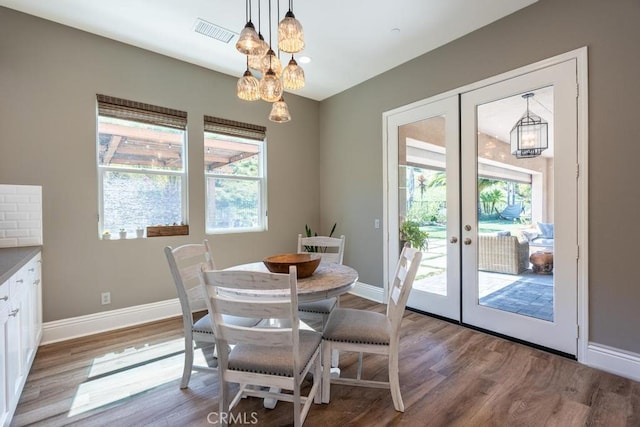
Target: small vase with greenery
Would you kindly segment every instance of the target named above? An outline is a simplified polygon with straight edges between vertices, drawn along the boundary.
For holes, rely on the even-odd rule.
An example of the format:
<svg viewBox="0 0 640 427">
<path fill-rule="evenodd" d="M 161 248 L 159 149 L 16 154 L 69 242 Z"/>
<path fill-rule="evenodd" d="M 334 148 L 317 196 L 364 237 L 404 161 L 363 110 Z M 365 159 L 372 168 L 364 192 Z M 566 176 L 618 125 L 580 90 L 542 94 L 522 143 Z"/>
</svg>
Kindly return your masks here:
<svg viewBox="0 0 640 427">
<path fill-rule="evenodd" d="M 402 223 L 400 227 L 400 240 L 408 243 L 414 248 L 421 250 L 426 250 L 428 246 L 428 232 L 423 231 L 419 228 L 419 224 L 415 221 L 407 220 Z"/>
</svg>

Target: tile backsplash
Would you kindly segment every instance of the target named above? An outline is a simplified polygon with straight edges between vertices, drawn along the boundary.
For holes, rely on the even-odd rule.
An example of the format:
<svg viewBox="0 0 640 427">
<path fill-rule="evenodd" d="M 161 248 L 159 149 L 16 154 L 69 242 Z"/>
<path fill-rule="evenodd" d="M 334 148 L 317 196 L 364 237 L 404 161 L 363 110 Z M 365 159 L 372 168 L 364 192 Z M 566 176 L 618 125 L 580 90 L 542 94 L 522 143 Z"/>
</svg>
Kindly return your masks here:
<svg viewBox="0 0 640 427">
<path fill-rule="evenodd" d="M 12 185 L 0 184 L 0 247 L 34 246 L 43 244 L 42 223 L 42 187 L 30 185 Z"/>
</svg>

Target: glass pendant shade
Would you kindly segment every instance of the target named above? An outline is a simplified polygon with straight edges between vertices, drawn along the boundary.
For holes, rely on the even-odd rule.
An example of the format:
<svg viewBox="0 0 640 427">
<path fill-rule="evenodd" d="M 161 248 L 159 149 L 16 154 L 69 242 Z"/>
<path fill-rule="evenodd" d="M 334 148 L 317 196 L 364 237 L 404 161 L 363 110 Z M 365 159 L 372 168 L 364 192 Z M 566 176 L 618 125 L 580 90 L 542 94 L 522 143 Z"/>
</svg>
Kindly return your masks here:
<svg viewBox="0 0 640 427">
<path fill-rule="evenodd" d="M 253 55 L 249 55 L 249 67 L 252 69 L 263 72 L 262 62 L 264 57 L 269 50 L 269 46 L 264 39 L 261 33 L 257 33 L 261 42 L 261 46 L 260 50 L 257 54 Z"/>
<path fill-rule="evenodd" d="M 238 80 L 237 85 L 237 96 L 241 99 L 248 101 L 255 101 L 260 99 L 259 80 L 253 76 L 251 72 L 247 69 L 242 77 Z"/>
<path fill-rule="evenodd" d="M 305 78 L 303 69 L 298 65 L 295 59 L 291 58 L 288 64 L 284 69 L 282 75 L 284 88 L 290 90 L 295 90 L 303 88 L 305 85 Z"/>
<path fill-rule="evenodd" d="M 305 45 L 304 40 L 304 35 L 302 26 L 296 18 L 291 10 L 289 10 L 278 26 L 278 48 L 282 51 L 290 53 L 297 53 L 304 49 Z"/>
<path fill-rule="evenodd" d="M 529 110 L 529 98 L 535 95 L 530 93 L 522 96 L 527 100 L 527 107 L 526 111 L 520 120 L 515 124 L 510 133 L 511 153 L 518 158 L 529 158 L 539 156 L 544 150 L 548 148 L 548 123 L 540 117 Z"/>
<path fill-rule="evenodd" d="M 253 23 L 249 20 L 241 32 L 238 40 L 236 44 L 236 49 L 240 52 L 246 55 L 251 55 L 258 54 L 261 47 L 261 42 L 253 24 Z"/>
<path fill-rule="evenodd" d="M 259 83 L 260 95 L 261 99 L 268 102 L 277 102 L 281 98 L 283 91 L 282 83 L 279 78 L 277 78 L 273 70 L 269 69 L 263 76 Z"/>
<path fill-rule="evenodd" d="M 273 50 L 269 49 L 266 54 L 262 58 L 262 62 L 261 69 L 263 74 L 267 72 L 270 68 L 274 72 L 277 78 L 280 78 L 282 71 L 282 66 L 280 61 Z"/>
<path fill-rule="evenodd" d="M 282 123 L 289 122 L 291 118 L 288 106 L 283 98 L 283 90 L 298 90 L 305 86 L 305 74 L 292 55 L 305 49 L 303 27 L 292 12 L 293 6 L 293 0 L 289 0 L 289 9 L 282 20 L 278 23 L 278 15 L 280 15 L 280 2 L 278 2 L 278 11 L 276 15 L 272 15 L 272 0 L 268 0 L 268 26 L 269 43 L 266 42 L 260 31 L 256 31 L 251 18 L 251 0 L 245 0 L 246 6 L 245 16 L 246 24 L 239 36 L 236 45 L 237 50 L 246 56 L 246 70 L 242 76 L 237 82 L 237 96 L 243 100 L 252 101 L 260 99 L 273 104 L 268 118 L 271 122 Z M 291 58 L 285 68 L 278 57 L 281 51 L 291 54 Z M 258 28 L 260 29 L 261 19 L 260 0 L 258 0 Z M 272 44 L 273 30 L 277 29 L 278 40 L 276 44 Z M 262 74 L 260 81 L 253 75 L 251 70 Z M 276 47 L 277 55 L 272 47 Z"/>
<path fill-rule="evenodd" d="M 283 123 L 287 122 L 291 120 L 291 118 L 288 107 L 281 96 L 278 101 L 273 103 L 270 115 L 269 116 L 269 120 L 278 123 Z"/>
</svg>

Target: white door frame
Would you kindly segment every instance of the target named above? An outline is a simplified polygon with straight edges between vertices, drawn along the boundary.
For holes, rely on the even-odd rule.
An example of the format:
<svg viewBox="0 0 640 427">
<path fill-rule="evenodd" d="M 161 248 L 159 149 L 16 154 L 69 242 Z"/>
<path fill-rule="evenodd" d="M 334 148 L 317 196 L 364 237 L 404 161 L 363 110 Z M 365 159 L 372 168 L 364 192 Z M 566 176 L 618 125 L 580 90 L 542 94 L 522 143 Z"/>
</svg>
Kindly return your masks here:
<svg viewBox="0 0 640 427">
<path fill-rule="evenodd" d="M 420 106 L 506 80 L 572 59 L 576 60 L 577 68 L 578 96 L 576 101 L 578 118 L 577 129 L 577 138 L 578 180 L 577 184 L 578 210 L 577 227 L 578 247 L 576 248 L 578 260 L 577 265 L 577 300 L 578 331 L 577 360 L 586 364 L 588 340 L 588 253 L 588 95 L 587 46 L 513 70 L 425 99 L 382 113 L 383 140 L 383 260 L 384 294 L 386 299 L 388 284 L 391 229 L 397 230 L 397 218 L 390 218 L 389 207 L 390 202 L 397 204 L 397 200 L 389 200 L 390 186 L 388 172 L 389 160 L 387 154 L 387 150 L 389 138 L 389 128 L 388 121 L 391 116 L 416 108 Z"/>
</svg>

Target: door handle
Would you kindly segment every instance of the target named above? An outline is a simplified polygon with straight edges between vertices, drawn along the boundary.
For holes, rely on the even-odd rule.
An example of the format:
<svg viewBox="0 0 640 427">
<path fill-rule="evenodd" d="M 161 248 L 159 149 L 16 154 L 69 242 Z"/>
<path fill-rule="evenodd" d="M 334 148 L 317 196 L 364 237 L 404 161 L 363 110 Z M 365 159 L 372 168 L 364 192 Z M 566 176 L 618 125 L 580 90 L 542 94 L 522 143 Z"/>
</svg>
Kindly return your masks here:
<svg viewBox="0 0 640 427">
<path fill-rule="evenodd" d="M 472 241 L 470 238 L 465 238 L 464 243 L 466 245 L 470 245 Z"/>
<path fill-rule="evenodd" d="M 5 301 L 9 300 L 8 299 L 8 296 L 3 296 L 5 297 L 1 297 L 0 300 Z"/>
<path fill-rule="evenodd" d="M 464 228 L 466 231 L 470 231 L 472 227 L 469 225 L 465 225 Z"/>
<path fill-rule="evenodd" d="M 19 312 L 19 309 L 16 309 L 12 311 L 9 313 L 10 318 L 11 317 L 16 317 L 18 312 Z"/>
<path fill-rule="evenodd" d="M 458 242 L 458 238 L 454 236 L 453 235 L 450 239 L 450 243 L 454 244 Z"/>
</svg>

